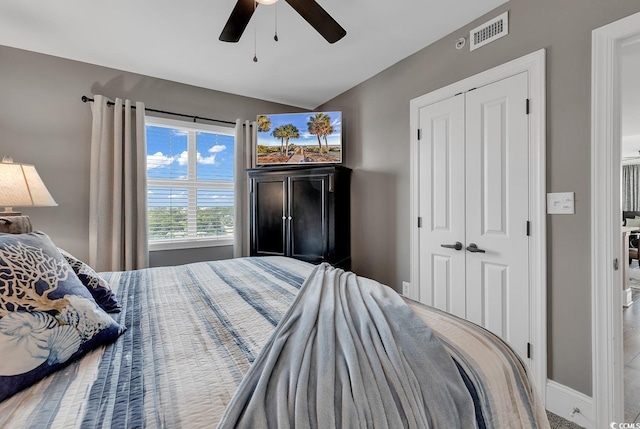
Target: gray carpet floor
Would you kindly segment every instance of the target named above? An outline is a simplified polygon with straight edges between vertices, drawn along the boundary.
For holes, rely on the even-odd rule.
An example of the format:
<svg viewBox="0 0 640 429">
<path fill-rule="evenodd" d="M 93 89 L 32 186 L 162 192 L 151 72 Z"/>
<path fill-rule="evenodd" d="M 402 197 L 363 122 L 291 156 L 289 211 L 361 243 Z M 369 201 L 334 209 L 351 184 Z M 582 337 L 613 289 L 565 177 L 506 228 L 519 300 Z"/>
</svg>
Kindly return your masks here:
<svg viewBox="0 0 640 429">
<path fill-rule="evenodd" d="M 572 422 L 552 413 L 547 410 L 547 414 L 549 421 L 551 429 L 581 429 L 582 427 Z"/>
</svg>

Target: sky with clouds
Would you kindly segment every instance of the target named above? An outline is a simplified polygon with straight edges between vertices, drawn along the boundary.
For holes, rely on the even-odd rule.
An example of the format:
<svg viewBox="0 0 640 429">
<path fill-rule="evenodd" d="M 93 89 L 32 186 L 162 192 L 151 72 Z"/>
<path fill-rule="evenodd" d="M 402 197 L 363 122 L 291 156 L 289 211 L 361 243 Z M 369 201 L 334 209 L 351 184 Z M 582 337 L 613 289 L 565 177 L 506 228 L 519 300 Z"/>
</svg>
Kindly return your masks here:
<svg viewBox="0 0 640 429">
<path fill-rule="evenodd" d="M 341 145 L 342 117 L 341 112 L 313 112 L 311 113 L 273 114 L 266 114 L 271 120 L 271 129 L 267 132 L 258 132 L 258 145 L 273 146 L 280 146 L 281 142 L 279 138 L 275 138 L 271 134 L 273 130 L 282 125 L 293 124 L 299 130 L 300 138 L 290 140 L 290 142 L 299 145 L 317 145 L 318 140 L 316 136 L 309 133 L 307 123 L 311 117 L 318 113 L 324 113 L 331 118 L 331 123 L 334 128 L 334 133 L 326 137 L 329 145 Z M 323 146 L 325 139 L 321 139 Z"/>
<path fill-rule="evenodd" d="M 188 132 L 177 129 L 155 126 L 147 126 L 147 167 L 149 180 L 159 179 L 186 180 L 188 176 Z M 233 182 L 234 168 L 234 136 L 199 131 L 196 135 L 197 163 L 197 179 L 207 181 Z M 151 206 L 187 206 L 187 189 L 176 189 L 162 188 L 149 186 L 149 200 Z M 207 206 L 233 205 L 233 194 L 232 190 L 220 192 L 202 189 L 197 191 L 198 206 Z"/>
</svg>

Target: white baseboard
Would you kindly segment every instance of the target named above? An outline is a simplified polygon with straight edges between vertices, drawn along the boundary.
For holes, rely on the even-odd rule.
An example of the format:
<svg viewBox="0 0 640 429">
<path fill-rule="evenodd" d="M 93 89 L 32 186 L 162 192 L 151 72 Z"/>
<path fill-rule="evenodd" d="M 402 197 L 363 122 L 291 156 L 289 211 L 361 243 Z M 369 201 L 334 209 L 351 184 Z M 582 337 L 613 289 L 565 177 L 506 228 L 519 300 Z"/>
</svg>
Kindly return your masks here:
<svg viewBox="0 0 640 429">
<path fill-rule="evenodd" d="M 546 409 L 557 415 L 588 429 L 595 428 L 593 416 L 593 402 L 591 397 L 551 380 L 547 380 L 546 391 Z"/>
</svg>

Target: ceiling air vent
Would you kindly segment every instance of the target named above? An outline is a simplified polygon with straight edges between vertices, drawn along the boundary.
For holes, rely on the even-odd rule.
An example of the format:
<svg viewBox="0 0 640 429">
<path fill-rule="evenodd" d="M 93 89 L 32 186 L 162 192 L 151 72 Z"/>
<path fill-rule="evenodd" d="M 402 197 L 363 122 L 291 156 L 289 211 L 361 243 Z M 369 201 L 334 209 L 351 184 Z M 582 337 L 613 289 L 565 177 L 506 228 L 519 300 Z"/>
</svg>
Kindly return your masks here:
<svg viewBox="0 0 640 429">
<path fill-rule="evenodd" d="M 508 34 L 508 11 L 470 31 L 470 52 L 495 40 Z"/>
</svg>

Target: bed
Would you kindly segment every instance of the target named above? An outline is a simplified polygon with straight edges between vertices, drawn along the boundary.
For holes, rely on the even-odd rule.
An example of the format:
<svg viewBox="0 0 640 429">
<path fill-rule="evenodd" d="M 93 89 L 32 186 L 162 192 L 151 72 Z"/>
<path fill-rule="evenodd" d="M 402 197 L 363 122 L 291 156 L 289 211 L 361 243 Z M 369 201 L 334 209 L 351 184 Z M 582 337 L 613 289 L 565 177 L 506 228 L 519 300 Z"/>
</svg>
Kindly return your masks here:
<svg viewBox="0 0 640 429">
<path fill-rule="evenodd" d="M 268 346 L 272 346 L 284 319 L 291 318 L 291 309 L 300 299 L 300 291 L 319 267 L 284 257 L 260 257 L 196 263 L 173 267 L 161 267 L 133 271 L 100 273 L 117 298 L 120 313 L 110 313 L 114 320 L 127 329 L 114 341 L 91 350 L 32 385 L 0 402 L 0 428 L 158 428 L 199 428 L 249 426 L 229 417 L 233 405 L 242 410 L 248 407 L 246 403 L 238 403 L 239 391 L 256 392 L 265 374 L 251 386 L 247 382 Z M 401 298 L 389 288 L 383 287 L 384 299 L 399 300 L 425 323 L 446 352 L 471 404 L 472 421 L 463 421 L 465 427 L 508 428 L 548 427 L 546 415 L 526 367 L 510 347 L 483 328 L 435 309 Z M 342 405 L 328 406 L 338 426 L 346 427 L 346 416 L 335 417 Z M 315 419 L 323 409 L 319 407 L 310 413 Z M 365 419 L 358 422 L 361 427 L 370 426 Z M 334 269 L 323 264 L 327 274 Z M 266 404 L 273 395 L 267 391 Z M 313 368 L 322 362 L 316 358 Z M 400 421 L 408 423 L 404 413 Z"/>
</svg>

